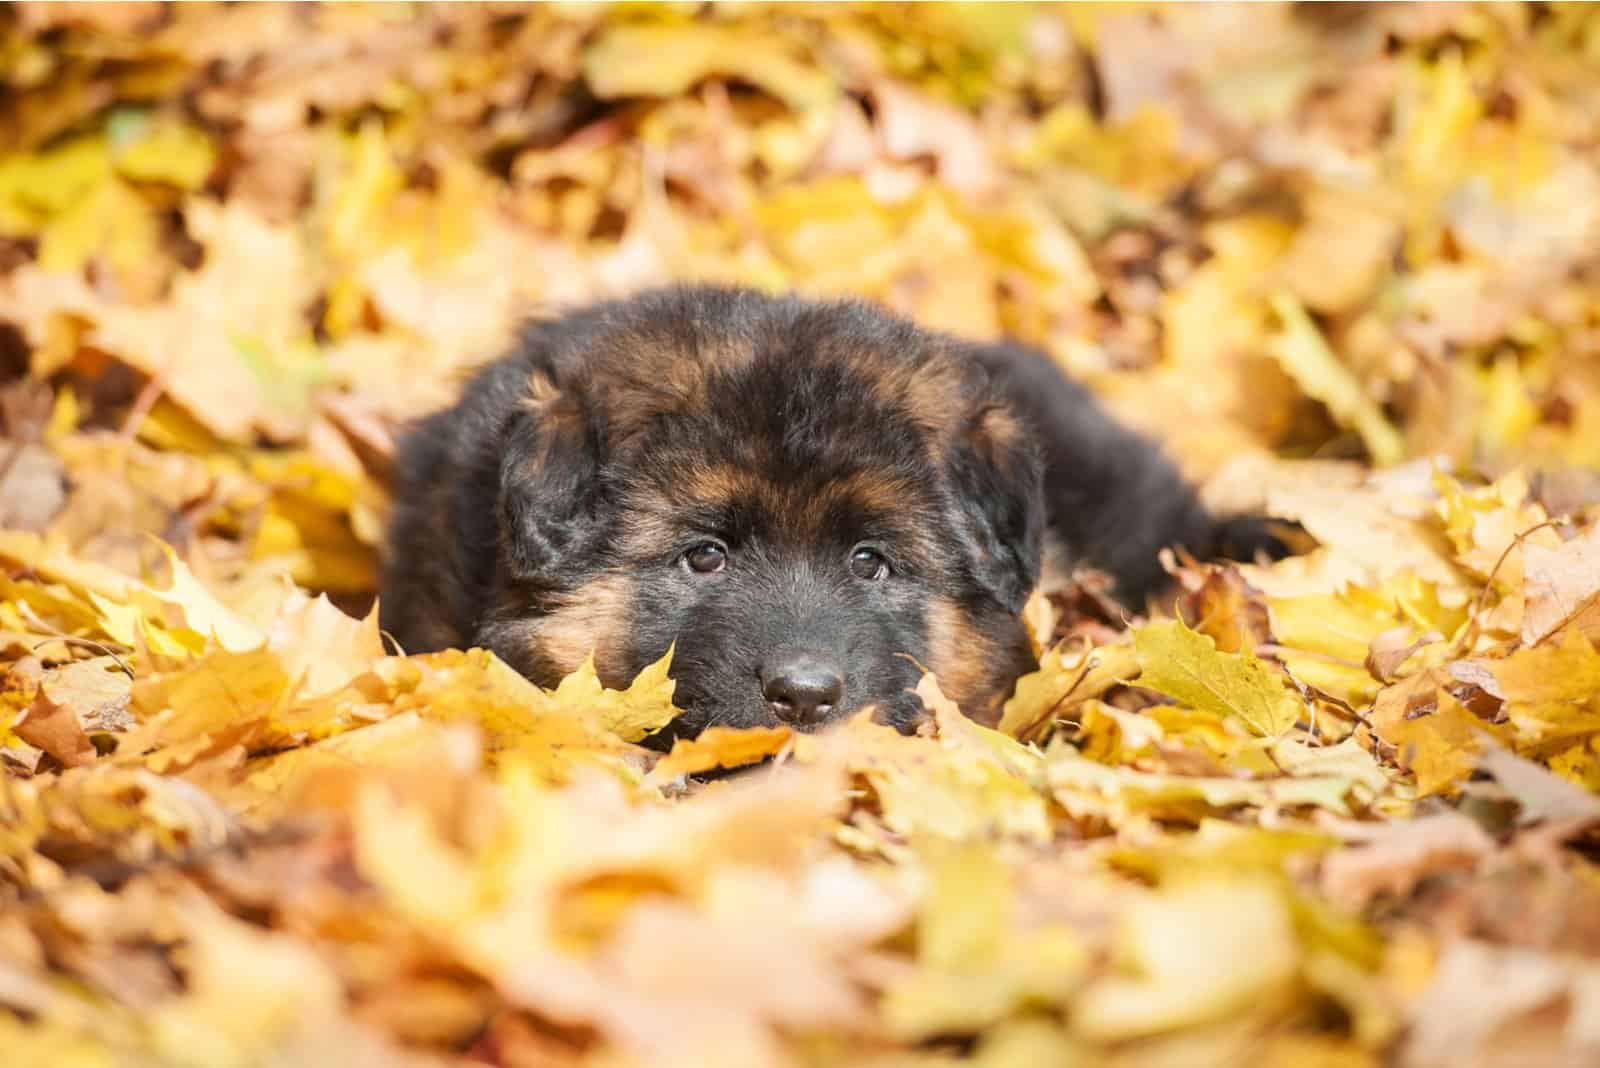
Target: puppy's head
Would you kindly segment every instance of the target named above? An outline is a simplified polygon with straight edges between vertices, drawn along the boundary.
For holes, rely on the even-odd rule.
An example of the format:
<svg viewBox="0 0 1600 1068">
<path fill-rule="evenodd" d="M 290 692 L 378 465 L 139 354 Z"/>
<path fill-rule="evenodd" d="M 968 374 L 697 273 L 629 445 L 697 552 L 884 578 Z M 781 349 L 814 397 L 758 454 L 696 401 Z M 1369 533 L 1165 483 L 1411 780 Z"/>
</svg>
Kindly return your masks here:
<svg viewBox="0 0 1600 1068">
<path fill-rule="evenodd" d="M 857 304 L 818 306 L 717 290 L 670 291 L 545 329 L 534 347 L 550 355 L 533 369 L 500 466 L 501 530 L 496 603 L 478 639 L 532 678 L 550 684 L 594 651 L 603 681 L 621 686 L 675 643 L 676 702 L 685 710 L 670 733 L 689 736 L 711 725 L 820 727 L 873 705 L 884 722 L 907 729 L 921 710 L 911 690 L 925 665 L 967 712 L 991 716 L 1032 657 L 1017 613 L 1038 575 L 1043 520 L 1039 461 L 1027 436 L 973 363 L 955 357 L 947 340 Z"/>
</svg>

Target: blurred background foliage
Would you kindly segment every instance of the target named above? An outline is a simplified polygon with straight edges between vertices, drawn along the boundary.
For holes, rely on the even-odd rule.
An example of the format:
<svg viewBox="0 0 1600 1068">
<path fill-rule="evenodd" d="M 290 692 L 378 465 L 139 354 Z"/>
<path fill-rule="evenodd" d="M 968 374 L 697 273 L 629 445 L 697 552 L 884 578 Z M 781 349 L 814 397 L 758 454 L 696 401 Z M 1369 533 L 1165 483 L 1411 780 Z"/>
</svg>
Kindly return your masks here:
<svg viewBox="0 0 1600 1068">
<path fill-rule="evenodd" d="M 288 567 L 300 583 L 351 595 L 370 594 L 386 469 L 399 423 L 448 399 L 462 369 L 495 354 L 516 318 L 666 280 L 695 278 L 872 298 L 936 328 L 1032 341 L 1092 384 L 1199 476 L 1242 451 L 1393 462 L 1433 454 L 1495 474 L 1511 466 L 1600 468 L 1600 14 L 1590 5 L 765 5 L 40 5 L 0 10 L 0 367 L 5 435 L 19 444 L 0 475 L 5 525 L 42 530 L 126 570 L 157 562 L 147 532 L 186 546 L 242 592 Z"/>
</svg>

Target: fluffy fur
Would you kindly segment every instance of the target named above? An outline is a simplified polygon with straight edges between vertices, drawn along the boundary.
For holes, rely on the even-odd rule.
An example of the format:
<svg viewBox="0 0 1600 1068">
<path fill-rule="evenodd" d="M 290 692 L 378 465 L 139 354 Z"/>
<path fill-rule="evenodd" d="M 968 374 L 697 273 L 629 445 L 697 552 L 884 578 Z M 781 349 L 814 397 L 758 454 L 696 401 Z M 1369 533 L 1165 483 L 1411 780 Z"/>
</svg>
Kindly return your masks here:
<svg viewBox="0 0 1600 1068">
<path fill-rule="evenodd" d="M 418 424 L 403 443 L 383 579 L 382 624 L 408 652 L 482 644 L 539 684 L 552 685 L 594 651 L 602 680 L 618 687 L 676 643 L 673 673 L 683 714 L 667 735 L 692 735 L 710 725 L 767 725 L 783 718 L 811 728 L 874 704 L 882 720 L 906 729 L 921 710 L 910 689 L 925 664 L 971 715 L 992 717 L 1019 675 L 1034 666 L 1019 614 L 1047 555 L 1109 571 L 1121 599 L 1136 606 L 1164 581 L 1157 550 L 1181 544 L 1200 557 L 1280 549 L 1257 519 L 1216 520 L 1153 445 L 1114 422 L 1041 354 L 1017 346 L 976 344 L 928 331 L 863 303 L 774 298 L 746 290 L 691 287 L 652 291 L 525 326 L 513 351 L 474 376 L 457 405 Z M 840 689 L 801 717 L 773 692 L 775 674 L 831 670 Z"/>
</svg>

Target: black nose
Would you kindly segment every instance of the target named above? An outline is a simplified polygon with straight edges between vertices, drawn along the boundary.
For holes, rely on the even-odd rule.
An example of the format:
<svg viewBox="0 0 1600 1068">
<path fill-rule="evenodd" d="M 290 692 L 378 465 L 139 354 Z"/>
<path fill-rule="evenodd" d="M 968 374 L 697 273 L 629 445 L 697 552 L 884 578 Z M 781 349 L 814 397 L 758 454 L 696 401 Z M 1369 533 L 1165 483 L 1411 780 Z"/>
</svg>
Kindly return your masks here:
<svg viewBox="0 0 1600 1068">
<path fill-rule="evenodd" d="M 762 671 L 762 693 L 776 716 L 784 722 L 796 725 L 816 724 L 827 718 L 842 698 L 843 680 L 838 670 L 830 663 L 809 653 L 781 658 L 768 664 Z"/>
</svg>

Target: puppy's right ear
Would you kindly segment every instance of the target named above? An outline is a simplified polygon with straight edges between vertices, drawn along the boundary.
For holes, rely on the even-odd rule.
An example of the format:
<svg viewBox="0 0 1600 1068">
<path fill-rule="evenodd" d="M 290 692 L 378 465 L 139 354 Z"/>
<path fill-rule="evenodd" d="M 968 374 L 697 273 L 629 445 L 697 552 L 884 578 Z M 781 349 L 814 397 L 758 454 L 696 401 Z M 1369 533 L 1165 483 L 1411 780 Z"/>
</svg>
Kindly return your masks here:
<svg viewBox="0 0 1600 1068">
<path fill-rule="evenodd" d="M 534 371 L 508 437 L 499 470 L 500 540 L 503 555 L 513 579 L 548 586 L 561 586 L 563 573 L 571 573 L 578 558 L 598 544 L 605 524 L 601 470 L 603 459 L 602 434 L 588 400 L 575 391 L 559 389 L 544 371 Z"/>
</svg>

